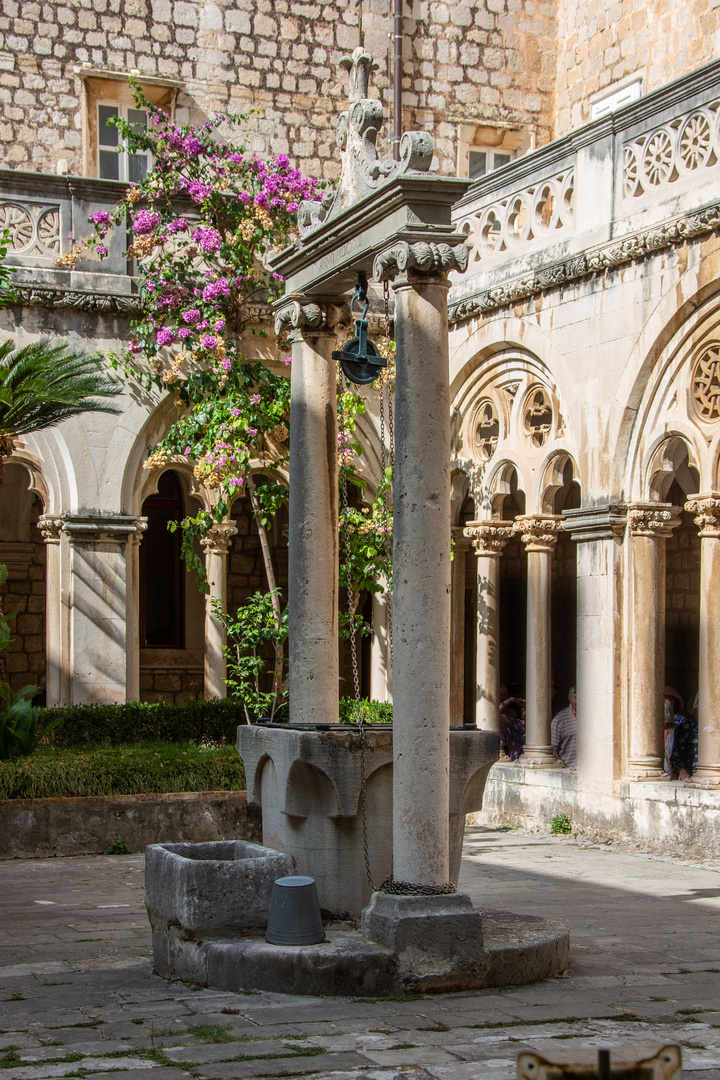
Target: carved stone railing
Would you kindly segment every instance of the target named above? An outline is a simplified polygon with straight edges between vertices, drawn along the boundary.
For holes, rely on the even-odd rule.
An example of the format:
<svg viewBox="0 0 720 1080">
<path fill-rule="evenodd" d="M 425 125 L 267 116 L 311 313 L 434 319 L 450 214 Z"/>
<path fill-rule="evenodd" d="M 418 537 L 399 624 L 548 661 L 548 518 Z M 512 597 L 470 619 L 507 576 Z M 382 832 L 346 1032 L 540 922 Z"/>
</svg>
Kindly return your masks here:
<svg viewBox="0 0 720 1080">
<path fill-rule="evenodd" d="M 81 241 L 94 233 L 87 216 L 99 210 L 111 211 L 124 195 L 127 186 L 113 181 L 32 173 L 0 168 L 0 229 L 7 229 L 9 234 L 7 264 L 17 268 L 13 278 L 13 287 L 21 302 L 26 305 L 108 312 L 132 313 L 138 306 L 137 291 L 126 256 L 127 238 L 121 230 L 112 231 L 108 239 L 109 255 L 101 262 L 95 254 L 84 257 L 72 269 L 59 267 L 55 260 L 70 250 L 69 236 Z"/>
<path fill-rule="evenodd" d="M 465 275 L 456 277 L 450 296 L 450 315 L 455 321 L 512 303 L 591 274 L 642 258 L 673 244 L 720 228 L 720 60 L 712 63 L 478 180 L 455 207 L 454 221 L 468 237 L 469 265 Z"/>
</svg>

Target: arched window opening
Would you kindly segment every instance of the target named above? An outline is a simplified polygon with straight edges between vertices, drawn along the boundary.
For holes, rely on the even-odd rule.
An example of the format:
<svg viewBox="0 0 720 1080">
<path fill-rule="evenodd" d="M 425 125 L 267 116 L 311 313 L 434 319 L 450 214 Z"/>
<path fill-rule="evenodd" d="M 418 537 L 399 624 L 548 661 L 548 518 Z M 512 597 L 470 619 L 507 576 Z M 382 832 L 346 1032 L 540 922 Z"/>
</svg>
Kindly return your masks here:
<svg viewBox="0 0 720 1080">
<path fill-rule="evenodd" d="M 8 579 L 2 588 L 4 610 L 18 612 L 10 627 L 12 640 L 6 652 L 7 680 L 14 691 L 31 684 L 40 686 L 40 692 L 34 700 L 34 704 L 45 704 L 46 656 L 45 651 L 46 629 L 45 622 L 46 600 L 46 546 L 37 524 L 43 510 L 40 498 L 30 489 L 30 473 L 21 463 L 11 461 L 6 464 L 4 481 L 0 493 L 0 562 L 8 567 Z"/>
<path fill-rule="evenodd" d="M 695 470 L 685 464 L 678 476 L 673 478 L 665 493 L 664 501 L 683 508 L 680 524 L 675 528 L 665 543 L 665 684 L 674 687 L 679 693 L 688 711 L 698 689 L 701 574 L 701 539 L 692 514 L 683 509 L 687 498 L 696 493 L 698 488 Z M 694 490 L 685 490 L 694 485 Z"/>
<path fill-rule="evenodd" d="M 507 543 L 499 560 L 499 661 L 500 683 L 512 696 L 525 697 L 527 575 L 527 559 L 523 543 L 518 536 L 514 536 Z M 519 489 L 517 470 L 512 466 L 503 477 L 503 484 L 498 486 L 498 497 L 493 500 L 495 515 L 505 521 L 510 521 L 525 514 L 526 506 L 525 492 Z"/>
<path fill-rule="evenodd" d="M 184 648 L 185 636 L 184 569 L 181 556 L 181 531 L 170 532 L 168 522 L 180 522 L 184 515 L 183 493 L 177 473 L 170 469 L 159 478 L 157 493 L 144 500 L 142 512 L 147 519 L 147 527 L 140 546 L 140 576 L 141 646 L 147 648 Z"/>
</svg>

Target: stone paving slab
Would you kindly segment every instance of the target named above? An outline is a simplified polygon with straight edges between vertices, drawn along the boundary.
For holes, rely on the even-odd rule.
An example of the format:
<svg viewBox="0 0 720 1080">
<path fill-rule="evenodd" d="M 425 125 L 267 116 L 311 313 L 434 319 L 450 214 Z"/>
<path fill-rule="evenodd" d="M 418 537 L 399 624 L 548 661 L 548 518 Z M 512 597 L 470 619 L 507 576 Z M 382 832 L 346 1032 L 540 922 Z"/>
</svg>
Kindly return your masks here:
<svg viewBox="0 0 720 1080">
<path fill-rule="evenodd" d="M 322 999 L 276 994 L 228 994 L 168 983 L 151 974 L 149 929 L 142 906 L 142 858 L 134 856 L 0 862 L 0 892 L 5 916 L 0 937 L 0 1080 L 41 1080 L 82 1074 L 93 1080 L 216 1080 L 309 1075 L 314 1080 L 418 1080 L 512 1080 L 519 1051 L 677 1041 L 684 1047 L 684 1070 L 703 1080 L 720 1080 L 720 867 L 577 844 L 570 838 L 471 829 L 460 883 L 479 907 L 510 910 L 567 922 L 572 934 L 572 967 L 568 976 L 532 986 L 433 997 L 383 1000 Z M 288 1043 L 322 1053 L 299 1055 Z M 52 905 L 28 902 L 48 898 Z"/>
</svg>

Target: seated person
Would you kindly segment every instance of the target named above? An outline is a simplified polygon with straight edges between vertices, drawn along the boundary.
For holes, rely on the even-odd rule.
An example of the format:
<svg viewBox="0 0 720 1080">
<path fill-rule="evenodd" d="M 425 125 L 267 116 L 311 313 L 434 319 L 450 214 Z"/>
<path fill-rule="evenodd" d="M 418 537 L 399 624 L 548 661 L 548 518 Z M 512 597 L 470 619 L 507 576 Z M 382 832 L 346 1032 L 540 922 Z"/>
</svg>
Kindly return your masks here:
<svg viewBox="0 0 720 1080">
<path fill-rule="evenodd" d="M 577 763 L 576 737 L 577 733 L 576 700 L 576 687 L 572 685 L 568 694 L 569 706 L 560 712 L 553 718 L 551 726 L 551 741 L 554 753 L 564 767 L 575 768 Z"/>
</svg>

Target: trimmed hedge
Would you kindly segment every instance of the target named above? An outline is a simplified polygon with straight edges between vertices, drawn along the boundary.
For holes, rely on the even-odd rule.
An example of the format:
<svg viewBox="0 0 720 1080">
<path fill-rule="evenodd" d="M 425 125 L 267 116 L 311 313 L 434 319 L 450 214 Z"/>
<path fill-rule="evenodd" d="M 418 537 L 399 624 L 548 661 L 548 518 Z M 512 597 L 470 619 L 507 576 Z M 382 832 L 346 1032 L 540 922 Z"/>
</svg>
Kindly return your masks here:
<svg viewBox="0 0 720 1080">
<path fill-rule="evenodd" d="M 131 702 L 118 705 L 96 705 L 42 708 L 38 712 L 39 744 L 60 747 L 92 745 L 118 746 L 150 740 L 174 742 L 192 741 L 218 745 L 235 744 L 237 726 L 245 721 L 242 706 L 230 699 L 196 700 L 184 704 Z M 43 729 L 56 718 L 61 718 L 61 723 L 43 738 Z"/>
<path fill-rule="evenodd" d="M 360 703 L 361 712 L 365 723 L 372 724 L 392 724 L 393 718 L 393 706 L 391 702 L 385 702 L 367 699 L 362 699 Z M 356 702 L 354 698 L 346 697 L 340 700 L 339 718 L 341 723 L 352 724 L 357 723 Z"/>
<path fill-rule="evenodd" d="M 39 709 L 39 746 L 65 747 L 95 745 L 100 746 L 122 746 L 150 740 L 205 743 L 216 745 L 235 745 L 237 726 L 246 722 L 242 705 L 230 699 L 196 700 L 183 704 L 130 702 L 126 704 L 56 707 Z M 366 723 L 392 724 L 392 703 L 364 699 L 361 704 Z M 347 697 L 340 701 L 339 719 L 341 723 L 355 723 L 355 700 Z M 46 735 L 42 734 L 44 728 L 58 717 L 62 722 Z M 276 720 L 287 720 L 287 706 L 276 715 Z"/>
<path fill-rule="evenodd" d="M 179 743 L 154 741 L 119 747 L 73 747 L 60 749 L 41 747 L 28 757 L 0 763 L 0 799 L 17 799 L 124 795 L 223 790 L 245 790 L 245 780 L 243 763 L 233 746 L 216 747 L 200 746 L 190 742 Z"/>
</svg>

